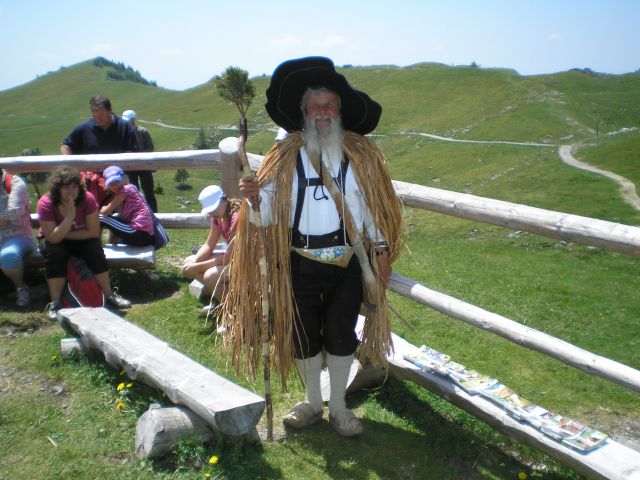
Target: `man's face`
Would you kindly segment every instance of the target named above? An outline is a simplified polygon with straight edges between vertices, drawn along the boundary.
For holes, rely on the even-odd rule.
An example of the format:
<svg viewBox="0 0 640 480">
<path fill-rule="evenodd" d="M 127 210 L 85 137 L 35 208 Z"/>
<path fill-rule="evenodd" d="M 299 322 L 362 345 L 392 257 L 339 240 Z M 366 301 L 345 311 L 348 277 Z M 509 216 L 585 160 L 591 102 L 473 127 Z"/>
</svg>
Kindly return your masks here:
<svg viewBox="0 0 640 480">
<path fill-rule="evenodd" d="M 329 92 L 325 92 L 317 95 L 311 94 L 307 99 L 305 120 L 312 120 L 319 134 L 328 133 L 332 123 L 340 115 L 339 104 L 336 94 Z"/>
<path fill-rule="evenodd" d="M 101 128 L 106 130 L 111 124 L 112 119 L 111 115 L 111 111 L 106 109 L 103 107 L 90 107 L 91 114 L 97 126 Z"/>
</svg>

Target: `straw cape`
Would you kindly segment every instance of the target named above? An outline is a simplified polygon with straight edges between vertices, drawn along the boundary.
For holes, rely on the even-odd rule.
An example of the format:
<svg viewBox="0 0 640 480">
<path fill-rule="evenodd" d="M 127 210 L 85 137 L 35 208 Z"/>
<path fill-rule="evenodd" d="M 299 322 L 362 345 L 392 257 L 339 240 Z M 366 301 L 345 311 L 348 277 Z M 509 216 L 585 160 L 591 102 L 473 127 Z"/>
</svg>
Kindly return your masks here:
<svg viewBox="0 0 640 480">
<path fill-rule="evenodd" d="M 274 218 L 288 220 L 265 227 L 265 249 L 268 272 L 270 316 L 270 332 L 273 366 L 280 376 L 283 389 L 293 360 L 293 320 L 296 307 L 293 297 L 290 270 L 291 232 L 289 226 L 292 183 L 298 151 L 304 146 L 301 133 L 296 131 L 289 134 L 286 139 L 274 145 L 266 156 L 257 174 L 261 186 L 273 181 L 275 193 L 272 208 Z M 256 249 L 257 229 L 250 221 L 250 207 L 245 203 L 240 212 L 234 247 L 230 262 L 231 274 L 230 285 L 221 308 L 221 320 L 227 332 L 224 337 L 224 344 L 236 369 L 243 367 L 251 376 L 255 376 L 262 354 L 260 270 Z M 356 133 L 344 131 L 343 150 L 356 177 L 375 224 L 388 241 L 391 261 L 398 257 L 401 247 L 401 207 L 384 164 L 383 154 L 374 142 Z M 377 366 L 384 366 L 386 354 L 391 350 L 391 335 L 387 300 L 372 249 L 368 249 L 374 274 L 378 285 L 376 298 L 368 299 L 378 307 L 368 313 L 358 355 L 361 360 Z"/>
</svg>

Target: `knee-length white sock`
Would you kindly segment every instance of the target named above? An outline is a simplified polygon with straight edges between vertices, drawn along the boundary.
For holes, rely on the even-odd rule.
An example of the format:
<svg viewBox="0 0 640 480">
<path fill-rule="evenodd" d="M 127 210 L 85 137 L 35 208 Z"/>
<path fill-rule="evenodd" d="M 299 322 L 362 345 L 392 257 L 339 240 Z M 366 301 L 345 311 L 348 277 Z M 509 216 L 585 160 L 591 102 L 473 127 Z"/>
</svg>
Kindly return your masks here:
<svg viewBox="0 0 640 480">
<path fill-rule="evenodd" d="M 321 411 L 323 407 L 323 403 L 321 391 L 321 385 L 320 381 L 323 362 L 323 357 L 322 352 L 316 355 L 316 356 L 305 359 L 295 359 L 296 365 L 302 376 L 305 386 L 306 400 L 311 406 L 315 412 Z"/>
</svg>

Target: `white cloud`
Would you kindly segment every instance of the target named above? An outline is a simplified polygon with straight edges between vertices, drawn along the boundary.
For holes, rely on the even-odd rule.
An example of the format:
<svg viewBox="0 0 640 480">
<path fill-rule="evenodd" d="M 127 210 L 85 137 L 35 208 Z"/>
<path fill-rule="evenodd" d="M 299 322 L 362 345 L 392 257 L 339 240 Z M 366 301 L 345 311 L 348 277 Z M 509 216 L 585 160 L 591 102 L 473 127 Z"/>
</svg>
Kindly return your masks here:
<svg viewBox="0 0 640 480">
<path fill-rule="evenodd" d="M 331 35 L 324 38 L 319 41 L 312 42 L 312 46 L 317 47 L 330 48 L 339 46 L 340 47 L 353 47 L 343 36 L 339 35 Z"/>
<path fill-rule="evenodd" d="M 279 48 L 285 48 L 293 46 L 298 46 L 302 44 L 302 39 L 289 34 L 284 36 L 276 39 L 271 39 L 269 43 L 274 47 Z"/>
<path fill-rule="evenodd" d="M 550 33 L 547 35 L 547 39 L 553 41 L 563 39 L 562 34 L 558 33 Z"/>
<path fill-rule="evenodd" d="M 168 47 L 170 48 L 160 49 L 159 53 L 164 56 L 179 56 L 183 54 L 183 50 L 177 47 Z"/>
<path fill-rule="evenodd" d="M 59 62 L 63 62 L 64 58 L 59 55 L 50 53 L 49 52 L 41 51 L 38 50 L 33 52 L 36 57 L 44 60 L 57 63 Z"/>
<path fill-rule="evenodd" d="M 90 47 L 89 50 L 92 56 L 98 56 L 104 54 L 110 53 L 114 50 L 111 44 L 105 43 L 101 43 L 99 44 L 95 44 Z"/>
</svg>

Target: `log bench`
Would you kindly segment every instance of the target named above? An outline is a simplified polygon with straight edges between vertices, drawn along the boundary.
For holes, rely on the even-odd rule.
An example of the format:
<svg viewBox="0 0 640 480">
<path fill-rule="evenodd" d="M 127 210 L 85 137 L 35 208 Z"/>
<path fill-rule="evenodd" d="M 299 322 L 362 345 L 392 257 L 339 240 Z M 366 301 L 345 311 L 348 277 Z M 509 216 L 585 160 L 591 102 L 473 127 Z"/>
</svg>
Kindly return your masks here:
<svg viewBox="0 0 640 480">
<path fill-rule="evenodd" d="M 109 268 L 132 269 L 155 269 L 156 265 L 156 252 L 153 246 L 138 247 L 122 244 L 105 244 L 103 247 Z M 27 267 L 36 268 L 43 268 L 45 264 L 44 258 L 41 254 L 37 249 L 25 258 Z"/>
<path fill-rule="evenodd" d="M 480 395 L 470 395 L 448 378 L 424 371 L 412 363 L 405 360 L 403 355 L 413 353 L 419 348 L 392 333 L 394 353 L 387 356 L 390 371 L 397 376 L 414 382 L 468 412 L 520 443 L 526 444 L 546 453 L 589 478 L 616 480 L 640 480 L 640 452 L 608 438 L 602 446 L 586 453 L 581 453 L 571 449 L 545 435 L 539 430 L 528 424 L 514 419 L 503 409 Z"/>
<path fill-rule="evenodd" d="M 167 343 L 104 308 L 76 308 L 60 310 L 60 320 L 63 325 L 76 333 L 80 338 L 83 348 L 100 351 L 109 365 L 118 370 L 124 370 L 128 377 L 141 382 L 165 393 L 174 404 L 185 406 L 215 430 L 228 435 L 237 436 L 252 433 L 264 410 L 265 402 L 260 396 L 237 385 L 170 347 Z"/>
<path fill-rule="evenodd" d="M 105 244 L 103 247 L 109 268 L 122 269 L 156 269 L 156 252 L 153 246 L 138 247 L 122 244 Z M 37 248 L 31 254 L 26 257 L 25 262 L 26 266 L 32 268 L 44 268 L 44 258 Z M 31 214 L 31 223 L 33 228 L 39 228 L 39 220 L 37 214 Z"/>
</svg>

